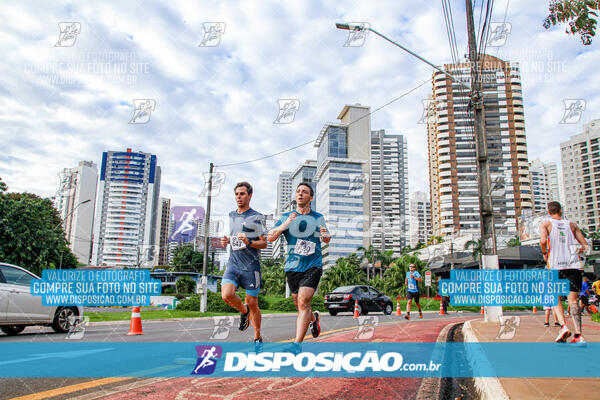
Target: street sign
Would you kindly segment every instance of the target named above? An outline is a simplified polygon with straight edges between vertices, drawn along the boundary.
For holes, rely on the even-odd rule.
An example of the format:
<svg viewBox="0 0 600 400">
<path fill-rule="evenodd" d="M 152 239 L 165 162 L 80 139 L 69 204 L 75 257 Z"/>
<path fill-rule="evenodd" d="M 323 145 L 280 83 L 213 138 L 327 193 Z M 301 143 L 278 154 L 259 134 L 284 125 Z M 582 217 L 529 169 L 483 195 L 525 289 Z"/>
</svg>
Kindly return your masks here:
<svg viewBox="0 0 600 400">
<path fill-rule="evenodd" d="M 426 271 L 425 274 L 425 286 L 430 287 L 431 285 L 431 271 Z"/>
</svg>

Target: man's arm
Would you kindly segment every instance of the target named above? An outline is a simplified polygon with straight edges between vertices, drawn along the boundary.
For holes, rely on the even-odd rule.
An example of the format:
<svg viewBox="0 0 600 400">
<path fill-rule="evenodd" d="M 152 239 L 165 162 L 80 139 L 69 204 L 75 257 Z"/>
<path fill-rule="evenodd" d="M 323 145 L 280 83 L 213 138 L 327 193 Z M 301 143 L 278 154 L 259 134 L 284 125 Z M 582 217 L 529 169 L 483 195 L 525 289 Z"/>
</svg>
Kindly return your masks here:
<svg viewBox="0 0 600 400">
<path fill-rule="evenodd" d="M 285 221 L 286 222 L 281 223 L 282 220 L 280 219 L 273 229 L 268 232 L 267 240 L 270 242 L 274 242 L 284 231 L 288 229 L 289 225 L 294 221 L 297 215 L 297 212 L 292 212 Z"/>
<path fill-rule="evenodd" d="M 588 244 L 581 230 L 577 225 L 577 224 L 571 222 L 571 229 L 576 239 L 582 246 L 578 251 L 578 253 L 581 253 L 587 251 L 588 245 Z"/>
<path fill-rule="evenodd" d="M 543 256 L 545 261 L 547 262 L 548 258 L 548 238 L 549 234 L 548 227 L 549 221 L 544 221 L 540 226 L 540 245 Z"/>
</svg>

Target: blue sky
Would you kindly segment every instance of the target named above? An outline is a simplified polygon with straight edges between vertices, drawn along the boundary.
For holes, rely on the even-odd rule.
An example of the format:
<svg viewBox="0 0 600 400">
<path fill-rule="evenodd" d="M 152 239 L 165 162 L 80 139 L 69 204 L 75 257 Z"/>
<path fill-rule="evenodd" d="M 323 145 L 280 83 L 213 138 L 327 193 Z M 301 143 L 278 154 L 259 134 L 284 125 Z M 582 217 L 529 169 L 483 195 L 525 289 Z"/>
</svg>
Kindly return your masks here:
<svg viewBox="0 0 600 400">
<path fill-rule="evenodd" d="M 5 17 L 0 30 L 0 44 L 4 58 L 0 66 L 0 175 L 12 191 L 28 191 L 51 197 L 58 189 L 58 171 L 86 159 L 99 163 L 102 151 L 128 148 L 156 154 L 163 171 L 161 195 L 172 199 L 173 205 L 205 204 L 200 197 L 209 161 L 219 165 L 257 158 L 315 139 L 325 121 L 334 121 L 344 104 L 360 103 L 376 109 L 431 77 L 432 68 L 371 34 L 360 47 L 343 47 L 349 33 L 335 29 L 334 22 L 368 22 L 371 26 L 439 65 L 451 60 L 440 2 L 379 1 L 316 2 L 306 1 L 269 1 L 135 2 L 53 3 L 33 1 L 0 6 Z M 559 143 L 580 132 L 582 124 L 598 117 L 599 98 L 595 73 L 600 62 L 598 40 L 585 48 L 576 37 L 564 35 L 564 26 L 547 31 L 541 26 L 548 9 L 546 1 L 496 1 L 492 21 L 511 23 L 511 31 L 504 47 L 488 47 L 489 54 L 521 63 L 529 158 L 560 162 Z M 409 191 L 428 190 L 425 124 L 418 124 L 430 86 L 426 85 L 372 115 L 371 128 L 406 134 L 409 148 Z M 278 172 L 293 169 L 303 160 L 316 157 L 316 149 L 309 145 L 253 164 L 219 169 L 226 174 L 226 184 L 214 203 L 214 213 L 223 214 L 234 207 L 232 188 L 236 181 L 247 180 L 255 185 L 254 207 L 266 213 L 274 210 Z M 147 124 L 130 124 L 134 99 L 155 99 L 156 105 Z M 564 113 L 563 99 L 585 99 L 586 109 L 578 123 L 558 124 Z M 292 124 L 272 124 L 278 114 L 278 99 L 298 99 L 301 104 Z M 56 47 L 60 22 L 78 22 L 81 28 L 72 47 Z M 463 1 L 452 1 L 460 55 L 466 53 Z M 221 22 L 225 28 L 217 47 L 201 46 L 207 22 Z"/>
</svg>

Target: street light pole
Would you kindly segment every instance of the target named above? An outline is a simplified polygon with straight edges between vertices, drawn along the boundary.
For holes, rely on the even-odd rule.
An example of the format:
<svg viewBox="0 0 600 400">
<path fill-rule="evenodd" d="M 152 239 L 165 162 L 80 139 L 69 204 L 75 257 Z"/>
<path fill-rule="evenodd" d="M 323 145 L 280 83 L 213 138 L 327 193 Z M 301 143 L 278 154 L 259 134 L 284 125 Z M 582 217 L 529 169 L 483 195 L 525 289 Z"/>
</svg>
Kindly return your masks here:
<svg viewBox="0 0 600 400">
<path fill-rule="evenodd" d="M 201 280 L 200 297 L 200 312 L 206 312 L 207 304 L 207 270 L 208 260 L 209 238 L 210 214 L 211 209 L 212 187 L 213 173 L 214 165 L 211 161 L 209 168 L 209 174 L 207 198 L 207 207 L 205 217 L 205 239 L 204 243 L 203 266 L 202 276 Z"/>
<path fill-rule="evenodd" d="M 91 201 L 91 199 L 87 199 L 77 204 L 65 217 L 63 221 L 59 224 L 55 226 L 52 230 L 56 229 L 60 226 L 64 224 L 66 221 L 74 212 L 78 207 Z M 64 251 L 65 250 L 61 251 L 61 255 L 59 265 L 59 269 L 62 269 L 62 263 Z M 64 229 L 63 232 L 64 234 Z"/>
</svg>

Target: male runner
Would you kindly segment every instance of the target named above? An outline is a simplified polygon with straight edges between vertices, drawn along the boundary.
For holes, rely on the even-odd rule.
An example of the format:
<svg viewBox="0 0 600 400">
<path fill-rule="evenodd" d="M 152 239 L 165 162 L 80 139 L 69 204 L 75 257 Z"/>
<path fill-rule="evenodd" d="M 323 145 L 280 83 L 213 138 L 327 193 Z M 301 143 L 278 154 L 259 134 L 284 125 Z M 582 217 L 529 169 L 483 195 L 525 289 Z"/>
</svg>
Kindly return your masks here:
<svg viewBox="0 0 600 400">
<path fill-rule="evenodd" d="M 589 283 L 588 278 L 584 276 L 583 279 L 582 286 L 581 290 L 579 294 L 579 305 L 580 309 L 584 309 L 588 312 L 588 316 L 589 315 L 593 314 L 590 312 L 589 305 L 590 287 Z"/>
<path fill-rule="evenodd" d="M 287 241 L 287 258 L 285 264 L 286 279 L 291 292 L 294 303 L 298 312 L 294 345 L 298 350 L 310 324 L 312 336 L 316 338 L 320 333 L 319 311 L 311 312 L 311 300 L 319 283 L 322 272 L 321 240 L 326 244 L 332 239 L 327 230 L 323 215 L 310 209 L 310 203 L 315 195 L 312 188 L 308 183 L 300 183 L 296 190 L 296 199 L 297 207 L 295 211 L 284 213 L 268 234 L 268 240 L 273 243 L 282 233 Z"/>
<path fill-rule="evenodd" d="M 239 330 L 243 331 L 247 329 L 251 321 L 254 328 L 254 341 L 257 352 L 262 351 L 261 322 L 261 315 L 258 305 L 258 296 L 261 284 L 261 275 L 259 255 L 259 250 L 267 247 L 265 236 L 264 216 L 249 206 L 253 191 L 252 186 L 247 182 L 241 182 L 235 185 L 234 192 L 238 209 L 229 213 L 230 235 L 222 237 L 221 242 L 223 246 L 231 245 L 230 254 L 225 272 L 223 276 L 221 290 L 223 299 L 227 304 L 241 312 Z M 237 294 L 236 289 L 240 286 L 246 290 L 245 305 Z"/>
<path fill-rule="evenodd" d="M 580 254 L 586 251 L 588 246 L 583 234 L 577 225 L 562 218 L 562 209 L 560 203 L 552 201 L 547 206 L 551 219 L 542 223 L 540 227 L 540 243 L 542 252 L 549 269 L 558 270 L 560 279 L 567 279 L 569 283 L 569 292 L 567 299 L 575 328 L 575 334 L 570 343 L 581 345 L 586 345 L 581 330 L 582 325 L 581 316 L 581 311 L 578 304 L 578 296 L 582 286 L 582 264 L 580 258 Z M 558 343 L 565 342 L 571 333 L 565 323 L 562 303 L 559 301 L 557 306 L 553 307 L 561 327 L 560 331 L 555 341 Z M 576 244 L 576 240 L 582 246 L 575 252 L 571 252 L 571 246 Z"/>
<path fill-rule="evenodd" d="M 414 299 L 418 309 L 419 313 L 419 318 L 423 318 L 422 310 L 419 302 L 420 296 L 418 285 L 418 281 L 422 281 L 422 277 L 416 269 L 415 264 L 410 264 L 409 268 L 410 272 L 405 279 L 405 284 L 407 287 L 407 298 L 408 296 L 407 311 L 404 319 L 410 320 L 410 311 L 411 307 L 412 299 Z"/>
<path fill-rule="evenodd" d="M 592 288 L 596 296 L 600 296 L 600 275 L 596 277 L 596 281 L 592 284 Z"/>
</svg>

